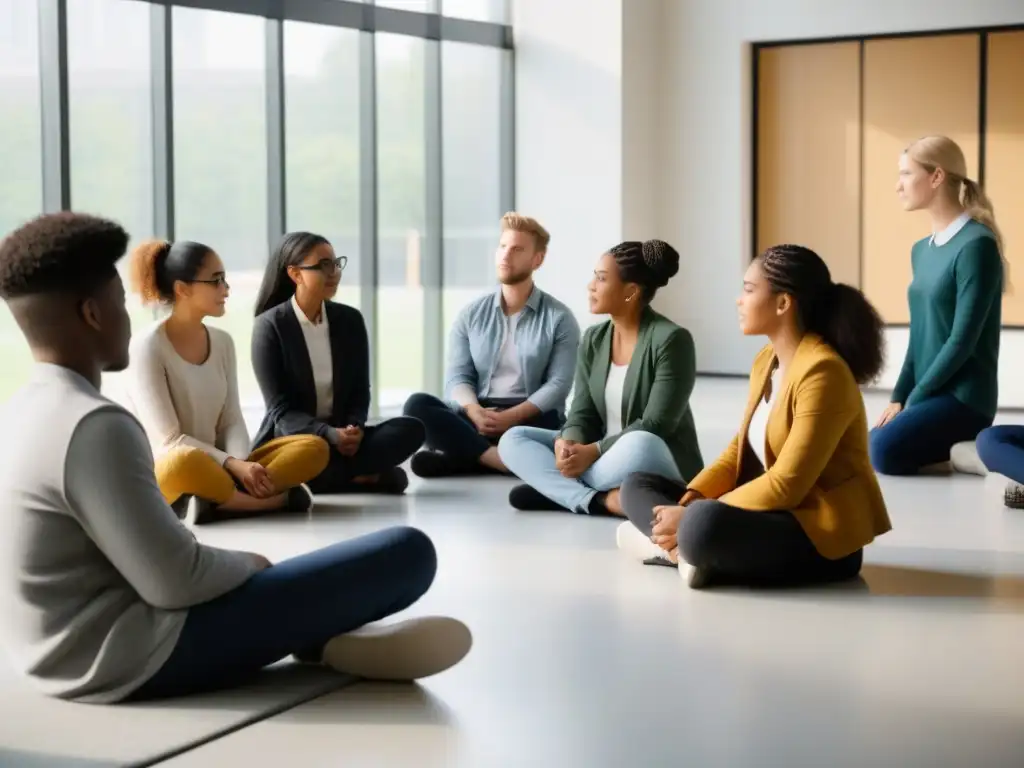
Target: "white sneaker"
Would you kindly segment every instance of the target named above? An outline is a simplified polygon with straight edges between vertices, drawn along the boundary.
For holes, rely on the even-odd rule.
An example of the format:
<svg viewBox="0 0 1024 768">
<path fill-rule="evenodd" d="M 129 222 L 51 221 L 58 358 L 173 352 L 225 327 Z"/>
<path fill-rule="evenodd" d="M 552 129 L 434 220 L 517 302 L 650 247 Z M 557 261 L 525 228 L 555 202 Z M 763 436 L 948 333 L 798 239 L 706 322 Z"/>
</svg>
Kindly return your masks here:
<svg viewBox="0 0 1024 768">
<path fill-rule="evenodd" d="M 411 681 L 434 675 L 452 667 L 467 655 L 472 645 L 472 634 L 466 625 L 454 618 L 433 616 L 411 619 L 387 625 L 370 625 L 334 638 L 327 643 L 323 651 L 323 663 L 337 671 L 372 680 Z"/>
<path fill-rule="evenodd" d="M 655 544 L 630 522 L 626 521 L 619 525 L 616 532 L 616 541 L 618 549 L 631 558 L 646 564 L 673 565 L 667 557 L 667 553 Z"/>
<path fill-rule="evenodd" d="M 982 462 L 978 454 L 975 441 L 966 441 L 953 445 L 950 452 L 952 466 L 955 472 L 978 475 L 984 477 L 988 475 L 988 470 Z"/>
</svg>

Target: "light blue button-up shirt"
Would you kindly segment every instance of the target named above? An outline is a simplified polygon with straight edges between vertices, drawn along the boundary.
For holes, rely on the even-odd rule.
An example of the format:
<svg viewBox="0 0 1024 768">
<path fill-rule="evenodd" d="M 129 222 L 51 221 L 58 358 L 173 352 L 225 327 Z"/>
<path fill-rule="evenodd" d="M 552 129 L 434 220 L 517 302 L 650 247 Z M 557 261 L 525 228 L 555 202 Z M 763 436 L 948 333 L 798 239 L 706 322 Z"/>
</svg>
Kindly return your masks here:
<svg viewBox="0 0 1024 768">
<path fill-rule="evenodd" d="M 572 313 L 566 306 L 535 286 L 522 312 L 515 329 L 515 342 L 528 401 L 542 412 L 554 411 L 564 415 L 566 401 L 572 386 L 580 335 L 579 325 Z M 454 400 L 456 391 L 463 387 L 471 387 L 478 397 L 486 398 L 501 348 L 506 324 L 500 288 L 492 294 L 485 295 L 465 307 L 456 319 L 450 335 L 448 370 L 445 391 L 447 399 Z"/>
</svg>

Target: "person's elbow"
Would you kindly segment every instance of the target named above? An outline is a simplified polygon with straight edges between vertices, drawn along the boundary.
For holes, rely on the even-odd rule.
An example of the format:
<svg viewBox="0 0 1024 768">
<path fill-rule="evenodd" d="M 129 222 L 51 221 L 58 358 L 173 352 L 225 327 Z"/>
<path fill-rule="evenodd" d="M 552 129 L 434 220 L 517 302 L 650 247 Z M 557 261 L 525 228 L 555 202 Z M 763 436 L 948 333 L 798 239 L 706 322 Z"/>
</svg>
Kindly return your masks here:
<svg viewBox="0 0 1024 768">
<path fill-rule="evenodd" d="M 161 579 L 154 581 L 148 581 L 137 588 L 140 597 L 149 605 L 159 610 L 170 611 L 185 610 L 206 600 L 197 596 L 195 590 L 191 589 L 188 580 Z"/>
</svg>

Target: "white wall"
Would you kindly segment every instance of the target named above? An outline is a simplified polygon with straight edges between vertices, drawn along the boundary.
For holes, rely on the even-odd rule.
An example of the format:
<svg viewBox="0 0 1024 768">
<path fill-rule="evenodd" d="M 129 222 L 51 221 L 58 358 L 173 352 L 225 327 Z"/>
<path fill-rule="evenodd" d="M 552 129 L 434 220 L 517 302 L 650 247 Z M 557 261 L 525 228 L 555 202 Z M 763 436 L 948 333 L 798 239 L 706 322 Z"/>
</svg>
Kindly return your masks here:
<svg viewBox="0 0 1024 768">
<path fill-rule="evenodd" d="M 513 22 L 517 51 L 517 207 L 540 218 L 554 233 L 550 260 L 538 278 L 542 286 L 570 304 L 586 324 L 585 283 L 599 252 L 621 239 L 664 238 L 676 246 L 684 259 L 679 276 L 657 297 L 656 307 L 691 330 L 697 342 L 698 366 L 702 372 L 745 374 L 762 339 L 745 339 L 738 333 L 734 301 L 751 247 L 751 42 L 1024 23 L 1024 0 L 685 0 L 515 0 Z M 1001 399 L 1003 406 L 1024 406 L 1024 362 L 1024 332 L 1005 332 L 1001 360 Z M 890 367 L 880 384 L 891 387 L 906 347 L 906 331 L 888 332 Z"/>
<path fill-rule="evenodd" d="M 825 2 L 821 0 L 666 0 L 660 45 L 664 69 L 662 94 L 672 129 L 662 134 L 659 188 L 665 213 L 660 221 L 668 239 L 685 255 L 685 279 L 672 282 L 658 307 L 694 331 L 700 371 L 746 373 L 756 344 L 738 339 L 733 301 L 750 247 L 751 219 L 751 67 L 749 42 L 1024 23 L 1024 0 L 859 0 L 855 2 Z M 1024 332 L 1004 332 L 1000 375 L 1001 405 L 1024 407 Z M 888 333 L 890 365 L 880 384 L 892 386 L 906 348 L 906 331 L 894 330 Z"/>
<path fill-rule="evenodd" d="M 622 238 L 622 0 L 517 0 L 513 4 L 513 25 L 516 49 L 516 207 L 522 213 L 536 217 L 553 234 L 547 260 L 537 275 L 538 284 L 572 308 L 585 326 L 593 321 L 587 309 L 586 284 L 600 254 Z"/>
</svg>

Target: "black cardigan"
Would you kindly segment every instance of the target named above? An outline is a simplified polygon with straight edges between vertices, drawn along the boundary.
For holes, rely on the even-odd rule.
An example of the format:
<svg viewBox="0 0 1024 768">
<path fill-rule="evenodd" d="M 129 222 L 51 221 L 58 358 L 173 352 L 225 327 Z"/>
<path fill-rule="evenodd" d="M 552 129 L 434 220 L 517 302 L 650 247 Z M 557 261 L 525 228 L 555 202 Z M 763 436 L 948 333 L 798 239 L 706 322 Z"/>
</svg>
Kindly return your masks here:
<svg viewBox="0 0 1024 768">
<path fill-rule="evenodd" d="M 328 422 L 315 418 L 317 409 L 316 394 L 311 364 L 304 336 L 290 299 L 257 317 L 252 334 L 251 355 L 256 378 L 264 400 L 266 412 L 253 444 L 254 449 L 274 438 L 299 434 L 315 434 L 334 443 L 335 428 L 351 425 L 365 426 L 371 401 L 369 345 L 364 319 L 357 309 L 333 302 L 325 302 L 325 311 L 329 329 L 333 374 L 333 409 Z"/>
</svg>

